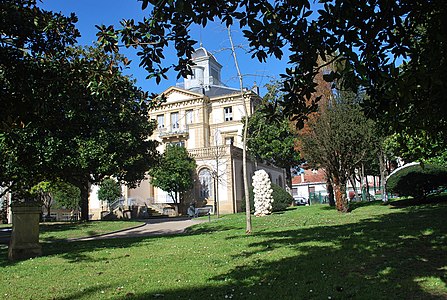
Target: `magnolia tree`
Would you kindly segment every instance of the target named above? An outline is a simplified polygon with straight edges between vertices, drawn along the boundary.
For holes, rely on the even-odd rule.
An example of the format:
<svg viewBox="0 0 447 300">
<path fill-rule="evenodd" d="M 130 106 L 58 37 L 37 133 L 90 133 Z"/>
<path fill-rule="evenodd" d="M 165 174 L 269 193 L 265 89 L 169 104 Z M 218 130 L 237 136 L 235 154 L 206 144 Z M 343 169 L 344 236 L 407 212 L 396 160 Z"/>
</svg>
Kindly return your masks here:
<svg viewBox="0 0 447 300">
<path fill-rule="evenodd" d="M 270 179 L 267 173 L 263 170 L 259 170 L 254 173 L 253 180 L 254 203 L 255 211 L 255 216 L 264 216 L 268 214 L 271 214 L 272 210 L 272 203 L 273 201 L 271 183 Z"/>
</svg>

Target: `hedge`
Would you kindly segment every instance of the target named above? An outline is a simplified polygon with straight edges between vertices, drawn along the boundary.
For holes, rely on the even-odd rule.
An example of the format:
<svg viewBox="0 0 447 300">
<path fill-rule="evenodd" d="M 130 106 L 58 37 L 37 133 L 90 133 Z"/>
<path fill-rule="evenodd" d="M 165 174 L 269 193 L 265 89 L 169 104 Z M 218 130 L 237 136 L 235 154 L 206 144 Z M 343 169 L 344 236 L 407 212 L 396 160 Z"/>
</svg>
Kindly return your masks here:
<svg viewBox="0 0 447 300">
<path fill-rule="evenodd" d="M 414 165 L 400 170 L 389 177 L 386 184 L 387 190 L 400 196 L 411 196 L 417 199 L 425 199 L 427 195 L 431 193 L 447 187 L 447 168 L 438 165 L 428 164 L 423 165 Z"/>
</svg>

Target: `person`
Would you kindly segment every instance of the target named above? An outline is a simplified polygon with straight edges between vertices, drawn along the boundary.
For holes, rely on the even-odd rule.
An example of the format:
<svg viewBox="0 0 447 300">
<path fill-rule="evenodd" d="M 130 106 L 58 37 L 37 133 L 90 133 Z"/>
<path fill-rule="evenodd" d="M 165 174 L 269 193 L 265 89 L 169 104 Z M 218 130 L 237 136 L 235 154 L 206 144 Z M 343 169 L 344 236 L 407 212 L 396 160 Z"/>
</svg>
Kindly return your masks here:
<svg viewBox="0 0 447 300">
<path fill-rule="evenodd" d="M 187 210 L 187 213 L 189 217 L 194 217 L 195 215 L 195 204 L 193 203 L 191 203 Z"/>
</svg>

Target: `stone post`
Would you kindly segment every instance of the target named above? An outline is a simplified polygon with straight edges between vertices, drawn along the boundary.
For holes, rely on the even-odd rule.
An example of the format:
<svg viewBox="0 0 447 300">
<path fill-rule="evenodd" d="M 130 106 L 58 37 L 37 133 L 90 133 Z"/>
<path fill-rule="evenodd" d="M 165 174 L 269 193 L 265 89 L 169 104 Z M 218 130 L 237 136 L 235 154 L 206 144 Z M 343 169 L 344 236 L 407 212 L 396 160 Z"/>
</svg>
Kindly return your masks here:
<svg viewBox="0 0 447 300">
<path fill-rule="evenodd" d="M 39 220 L 41 211 L 41 207 L 35 203 L 14 203 L 11 205 L 12 215 L 12 233 L 9 248 L 8 258 L 11 260 L 17 260 L 40 256 L 42 253 L 41 246 L 39 243 Z"/>
</svg>

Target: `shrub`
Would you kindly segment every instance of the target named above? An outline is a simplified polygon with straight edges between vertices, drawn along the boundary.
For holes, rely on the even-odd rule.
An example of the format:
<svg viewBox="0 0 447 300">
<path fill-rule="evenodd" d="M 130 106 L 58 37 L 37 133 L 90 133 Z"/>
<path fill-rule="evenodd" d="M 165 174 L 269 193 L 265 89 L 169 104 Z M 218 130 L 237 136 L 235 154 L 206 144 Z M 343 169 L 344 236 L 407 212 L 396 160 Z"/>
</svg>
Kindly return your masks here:
<svg viewBox="0 0 447 300">
<path fill-rule="evenodd" d="M 387 190 L 391 192 L 399 194 L 401 196 L 411 196 L 417 199 L 425 199 L 428 194 L 441 188 L 447 187 L 447 168 L 441 166 L 429 164 L 422 165 L 414 165 L 400 170 L 391 176 L 387 181 Z"/>
<path fill-rule="evenodd" d="M 293 197 L 286 190 L 282 188 L 278 185 L 272 183 L 273 194 L 272 192 L 272 194 L 274 201 L 272 204 L 273 208 L 273 211 L 280 211 L 284 210 L 291 205 L 293 201 Z"/>
<path fill-rule="evenodd" d="M 275 212 L 285 210 L 287 207 L 291 205 L 293 201 L 293 197 L 286 191 L 278 185 L 273 183 L 271 185 L 273 191 L 272 195 L 274 200 L 272 204 L 272 211 Z M 250 196 L 250 207 L 252 214 L 254 211 L 254 197 L 253 188 L 250 188 L 249 194 Z M 242 211 L 245 211 L 245 199 L 243 199 L 242 204 Z"/>
</svg>

